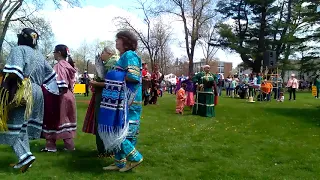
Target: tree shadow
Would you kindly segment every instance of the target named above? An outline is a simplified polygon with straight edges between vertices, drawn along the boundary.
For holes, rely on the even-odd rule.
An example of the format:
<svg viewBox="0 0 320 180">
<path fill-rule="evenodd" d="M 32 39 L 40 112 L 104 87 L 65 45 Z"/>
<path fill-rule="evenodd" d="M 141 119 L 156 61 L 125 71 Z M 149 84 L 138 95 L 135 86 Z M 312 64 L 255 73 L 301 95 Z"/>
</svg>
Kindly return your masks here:
<svg viewBox="0 0 320 180">
<path fill-rule="evenodd" d="M 319 106 L 315 108 L 274 108 L 265 108 L 265 111 L 282 116 L 294 118 L 299 120 L 305 123 L 309 123 L 319 126 L 320 122 L 320 118 L 319 117 L 320 113 L 319 108 L 320 110 L 320 106 Z"/>
<path fill-rule="evenodd" d="M 59 162 L 57 162 L 57 165 L 61 167 L 67 171 L 72 172 L 76 171 L 81 172 L 89 172 L 95 174 L 101 174 L 102 171 L 103 173 L 102 167 L 107 165 L 107 164 L 111 163 L 111 159 L 106 159 L 108 158 L 103 159 L 97 157 L 97 153 L 94 151 L 85 150 L 79 149 L 77 149 L 73 152 L 64 152 L 65 159 Z"/>
<path fill-rule="evenodd" d="M 9 146 L 5 147 L 5 145 L 3 146 L 1 146 L 1 158 L 2 158 L 0 162 L 0 174 L 5 173 L 15 173 L 16 170 L 18 174 L 19 172 L 20 171 L 13 169 L 10 165 L 10 164 L 15 163 L 17 163 L 17 159 L 15 158 L 14 153 L 11 147 Z"/>
<path fill-rule="evenodd" d="M 102 168 L 114 163 L 114 159 L 111 157 L 105 158 L 101 158 L 97 157 L 97 153 L 95 151 L 91 151 L 82 149 L 78 149 L 73 152 L 62 152 L 66 154 L 62 155 L 66 158 L 62 159 L 64 160 L 56 161 L 56 166 L 60 167 L 66 171 L 69 172 L 75 172 L 88 173 L 97 175 L 101 175 L 102 173 L 106 173 L 110 174 L 115 173 L 120 173 L 116 171 L 106 171 L 102 169 Z"/>
<path fill-rule="evenodd" d="M 63 144 L 57 144 L 57 148 L 58 152 L 54 153 L 40 152 L 42 146 L 36 145 L 37 144 L 41 144 L 37 141 L 30 143 L 31 152 L 35 155 L 37 159 L 34 168 L 38 168 L 38 162 L 41 163 L 41 161 L 51 161 L 50 167 L 51 165 L 55 168 L 58 167 L 68 172 L 73 172 L 75 171 L 83 173 L 89 173 L 99 175 L 105 172 L 102 168 L 113 163 L 114 162 L 112 158 L 99 158 L 96 151 L 84 149 L 80 147 L 74 151 L 63 151 Z M 3 172 L 4 174 L 11 173 L 16 174 L 20 174 L 20 171 L 18 169 L 14 169 L 9 165 L 16 162 L 17 164 L 17 160 L 11 147 L 7 147 L 3 146 L 5 147 L 1 147 L 2 156 L 2 160 L 0 162 L 0 176 Z M 41 156 L 40 154 L 45 154 Z"/>
</svg>

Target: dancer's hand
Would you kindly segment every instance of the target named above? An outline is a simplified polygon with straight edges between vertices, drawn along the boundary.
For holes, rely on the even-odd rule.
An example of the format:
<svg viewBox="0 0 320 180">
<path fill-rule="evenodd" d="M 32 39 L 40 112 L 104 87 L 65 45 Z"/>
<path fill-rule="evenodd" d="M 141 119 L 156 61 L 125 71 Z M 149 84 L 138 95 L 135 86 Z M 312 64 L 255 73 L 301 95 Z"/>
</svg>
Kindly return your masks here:
<svg viewBox="0 0 320 180">
<path fill-rule="evenodd" d="M 92 87 L 96 87 L 97 86 L 97 82 L 93 80 L 94 81 L 91 81 L 89 82 Z"/>
</svg>

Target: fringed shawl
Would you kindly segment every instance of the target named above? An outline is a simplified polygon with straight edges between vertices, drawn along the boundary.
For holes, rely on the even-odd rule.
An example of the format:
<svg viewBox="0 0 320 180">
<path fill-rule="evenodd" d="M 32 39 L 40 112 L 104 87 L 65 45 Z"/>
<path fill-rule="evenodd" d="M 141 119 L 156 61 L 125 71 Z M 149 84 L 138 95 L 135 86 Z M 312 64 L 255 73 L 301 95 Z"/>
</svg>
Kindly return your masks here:
<svg viewBox="0 0 320 180">
<path fill-rule="evenodd" d="M 106 149 L 106 151 L 110 152 L 114 150 L 119 150 L 121 142 L 125 139 L 128 131 L 128 121 L 127 117 L 128 105 L 128 99 L 127 94 L 128 92 L 126 88 L 125 78 L 126 72 L 118 70 L 111 70 L 106 74 L 105 81 L 106 85 L 102 93 L 102 98 L 99 115 L 98 124 L 98 130 L 100 137 L 103 141 Z"/>
<path fill-rule="evenodd" d="M 136 95 L 139 85 L 141 85 L 141 61 L 134 51 L 128 51 L 124 53 L 118 61 L 115 69 L 108 72 L 105 77 L 105 87 L 102 93 L 102 98 L 99 115 L 98 116 L 98 131 L 100 136 L 104 143 L 105 148 L 107 152 L 118 151 L 121 149 L 121 144 L 125 139 L 128 133 L 129 124 L 128 113 L 129 107 L 132 103 Z M 126 77 L 137 81 L 137 83 L 126 83 Z"/>
</svg>

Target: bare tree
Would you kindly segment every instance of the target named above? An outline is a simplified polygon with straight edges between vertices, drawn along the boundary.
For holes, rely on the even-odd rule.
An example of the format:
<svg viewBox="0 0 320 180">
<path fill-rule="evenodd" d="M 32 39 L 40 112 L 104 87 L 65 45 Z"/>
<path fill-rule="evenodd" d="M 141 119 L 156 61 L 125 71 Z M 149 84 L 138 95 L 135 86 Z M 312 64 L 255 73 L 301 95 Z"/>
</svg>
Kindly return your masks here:
<svg viewBox="0 0 320 180">
<path fill-rule="evenodd" d="M 129 18 L 123 17 L 119 17 L 115 18 L 115 20 L 119 26 L 123 29 L 128 29 L 134 32 L 138 37 L 140 42 L 143 46 L 141 50 L 143 52 L 147 52 L 149 58 L 144 57 L 145 61 L 148 61 L 152 68 L 152 70 L 155 64 L 160 65 L 160 70 L 163 72 L 167 71 L 167 66 L 169 60 L 168 55 L 172 52 L 168 52 L 169 48 L 168 44 L 171 39 L 171 31 L 169 26 L 164 24 L 161 18 L 154 18 L 151 23 L 152 14 L 153 15 L 153 10 L 149 4 L 147 4 L 147 1 L 143 1 L 137 0 L 139 7 L 138 9 L 142 10 L 144 17 L 144 22 L 147 28 L 143 30 L 137 28 L 136 26 L 132 24 Z"/>
<path fill-rule="evenodd" d="M 54 34 L 52 30 L 51 24 L 45 19 L 41 17 L 32 16 L 29 20 L 22 23 L 20 22 L 12 22 L 10 26 L 9 30 L 14 32 L 15 33 L 19 33 L 23 28 L 30 27 L 36 30 L 39 34 L 40 35 L 39 40 L 38 48 L 42 53 L 44 56 L 48 56 L 53 50 L 55 40 L 54 38 Z"/>
<path fill-rule="evenodd" d="M 92 46 L 91 46 L 85 41 L 83 41 L 80 46 L 76 51 L 71 52 L 73 55 L 74 60 L 77 62 L 77 67 L 79 70 L 79 71 L 83 73 L 83 72 L 87 70 L 89 74 L 94 72 L 88 71 L 92 69 L 89 69 L 90 61 L 94 59 L 95 54 L 92 54 Z"/>
<path fill-rule="evenodd" d="M 189 73 L 193 73 L 193 61 L 195 48 L 198 40 L 199 40 L 201 31 L 205 26 L 215 15 L 213 8 L 214 4 L 214 0 L 158 0 L 160 4 L 158 8 L 160 13 L 167 13 L 175 15 L 183 22 L 183 30 L 184 28 L 186 50 L 189 62 Z"/>
<path fill-rule="evenodd" d="M 103 50 L 104 48 L 108 46 L 116 48 L 115 47 L 115 43 L 113 41 L 107 40 L 105 41 L 97 39 L 93 42 L 92 46 L 93 48 L 94 55 L 100 54 Z"/>
<path fill-rule="evenodd" d="M 174 59 L 174 55 L 169 46 L 167 45 L 162 47 L 161 46 L 160 53 L 160 61 L 159 63 L 161 72 L 164 74 L 166 74 L 171 73 L 170 68 L 173 64 Z"/>
<path fill-rule="evenodd" d="M 151 67 L 153 68 L 155 60 L 155 56 L 158 52 L 159 48 L 153 43 L 152 38 L 152 24 L 150 18 L 152 14 L 151 13 L 151 5 L 147 4 L 147 1 L 136 0 L 140 6 L 136 9 L 140 9 L 143 12 L 144 16 L 144 22 L 147 27 L 145 31 L 141 30 L 136 27 L 131 23 L 129 18 L 125 17 L 116 17 L 114 20 L 116 21 L 117 25 L 121 27 L 121 29 L 127 29 L 133 31 L 138 37 L 143 46 L 143 50 L 147 51 L 149 56 L 150 62 Z"/>
<path fill-rule="evenodd" d="M 217 36 L 216 31 L 215 25 L 213 21 L 210 21 L 210 23 L 207 23 L 202 30 L 202 33 L 200 34 L 200 38 L 198 42 L 201 47 L 204 57 L 204 62 L 207 64 L 211 61 L 213 60 L 214 56 L 217 52 L 218 51 L 218 47 L 212 46 L 209 45 L 210 41 Z"/>
<path fill-rule="evenodd" d="M 154 62 L 159 65 L 161 72 L 166 73 L 167 71 L 167 67 L 168 63 L 172 57 L 173 55 L 169 47 L 169 44 L 171 40 L 171 36 L 170 27 L 166 26 L 161 20 L 157 22 L 152 29 L 152 44 L 154 45 L 155 51 L 154 58 Z"/>
<path fill-rule="evenodd" d="M 4 44 L 6 34 L 8 29 L 11 22 L 19 21 L 20 22 L 30 21 L 31 23 L 30 16 L 37 10 L 39 9 L 37 7 L 36 10 L 31 10 L 30 12 L 30 8 L 29 3 L 36 6 L 40 8 L 46 0 L 32 0 L 28 1 L 24 0 L 2 0 L 0 3 L 0 21 L 1 19 L 0 28 L 0 49 L 2 53 L 3 42 Z M 73 6 L 79 6 L 80 4 L 78 0 L 52 0 L 56 6 L 56 7 L 60 7 L 62 1 L 66 2 Z"/>
</svg>

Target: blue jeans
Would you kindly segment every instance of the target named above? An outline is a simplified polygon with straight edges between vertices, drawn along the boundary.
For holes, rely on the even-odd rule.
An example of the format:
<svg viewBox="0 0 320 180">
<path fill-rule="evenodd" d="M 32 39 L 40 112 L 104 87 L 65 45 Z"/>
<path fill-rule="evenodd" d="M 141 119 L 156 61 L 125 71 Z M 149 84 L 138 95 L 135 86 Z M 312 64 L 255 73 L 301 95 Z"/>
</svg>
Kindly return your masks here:
<svg viewBox="0 0 320 180">
<path fill-rule="evenodd" d="M 217 86 L 218 96 L 219 96 L 223 95 L 221 94 L 222 88 L 221 86 Z"/>
<path fill-rule="evenodd" d="M 275 99 L 279 99 L 280 97 L 280 88 L 273 88 L 274 98 Z"/>
</svg>

